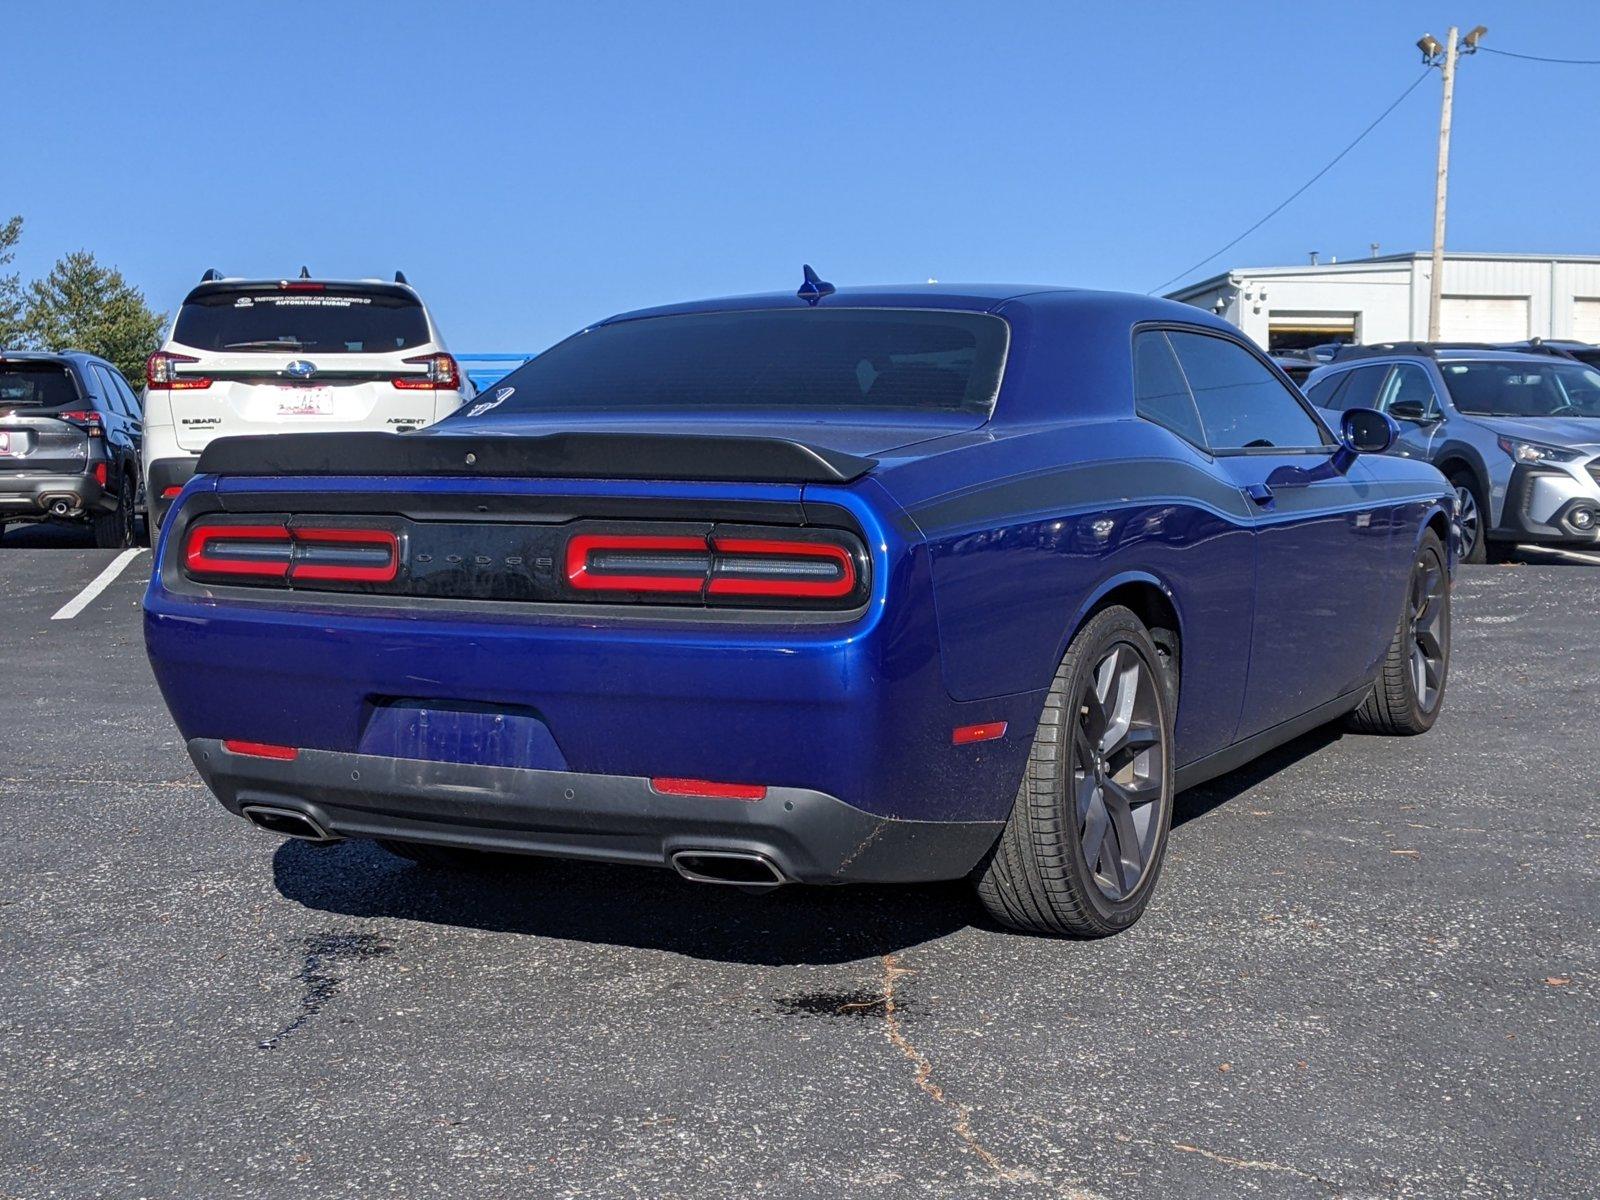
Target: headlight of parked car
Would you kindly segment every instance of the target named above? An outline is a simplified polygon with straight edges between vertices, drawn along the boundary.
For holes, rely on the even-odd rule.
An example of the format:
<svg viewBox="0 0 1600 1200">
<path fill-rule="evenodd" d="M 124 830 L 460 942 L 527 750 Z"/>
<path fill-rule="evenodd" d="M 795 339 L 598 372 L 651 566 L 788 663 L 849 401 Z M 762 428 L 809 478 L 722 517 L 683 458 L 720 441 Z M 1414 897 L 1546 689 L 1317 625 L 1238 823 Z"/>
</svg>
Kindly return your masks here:
<svg viewBox="0 0 1600 1200">
<path fill-rule="evenodd" d="M 1501 436 L 1497 439 L 1499 447 L 1518 463 L 1564 463 L 1576 461 L 1584 455 L 1577 451 Z"/>
</svg>

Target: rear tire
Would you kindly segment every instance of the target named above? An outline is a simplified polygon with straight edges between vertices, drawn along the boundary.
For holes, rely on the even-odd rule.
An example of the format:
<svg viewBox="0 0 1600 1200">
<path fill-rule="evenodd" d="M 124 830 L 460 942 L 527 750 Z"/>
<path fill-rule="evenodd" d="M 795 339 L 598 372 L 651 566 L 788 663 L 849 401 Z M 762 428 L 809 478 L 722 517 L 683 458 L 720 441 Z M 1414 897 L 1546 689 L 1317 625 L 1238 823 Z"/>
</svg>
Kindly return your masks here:
<svg viewBox="0 0 1600 1200">
<path fill-rule="evenodd" d="M 123 549 L 135 544 L 134 520 L 133 516 L 135 485 L 130 476 L 124 475 L 121 482 L 116 508 L 110 513 L 97 513 L 91 517 L 95 542 L 98 548 Z"/>
<path fill-rule="evenodd" d="M 1441 708 L 1448 676 L 1450 652 L 1450 580 L 1446 571 L 1444 545 L 1432 530 L 1425 533 L 1416 554 L 1403 608 L 1377 682 L 1371 694 L 1349 718 L 1349 727 L 1364 733 L 1407 736 L 1425 732 L 1433 726 Z"/>
<path fill-rule="evenodd" d="M 1073 639 L 1050 687 L 1014 808 L 997 843 L 975 874 L 977 897 L 995 921 L 1025 932 L 1092 938 L 1115 934 L 1136 922 L 1149 902 L 1160 872 L 1171 818 L 1174 787 L 1172 708 L 1160 656 L 1146 628 L 1129 609 L 1114 605 L 1095 615 Z"/>
</svg>

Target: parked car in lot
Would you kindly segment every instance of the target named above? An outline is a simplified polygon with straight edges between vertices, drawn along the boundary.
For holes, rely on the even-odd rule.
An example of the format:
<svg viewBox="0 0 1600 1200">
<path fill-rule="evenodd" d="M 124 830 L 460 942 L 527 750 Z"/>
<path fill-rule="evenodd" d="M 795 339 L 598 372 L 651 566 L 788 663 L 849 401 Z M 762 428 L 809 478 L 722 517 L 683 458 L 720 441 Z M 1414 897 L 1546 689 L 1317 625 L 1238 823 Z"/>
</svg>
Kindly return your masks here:
<svg viewBox="0 0 1600 1200">
<path fill-rule="evenodd" d="M 142 477 L 140 455 L 142 421 L 139 401 L 115 366 L 106 360 L 77 350 L 56 353 L 0 351 L 0 526 L 54 520 L 89 524 L 99 547 L 132 546 Z"/>
<path fill-rule="evenodd" d="M 163 347 L 148 359 L 146 379 L 145 477 L 149 480 L 149 511 L 156 525 L 193 471 L 198 455 L 214 437 L 239 434 L 266 434 L 297 430 L 410 430 L 424 427 L 452 412 L 475 392 L 459 370 L 421 299 L 398 272 L 394 282 L 318 280 L 305 275 L 293 280 L 243 280 L 208 272 L 183 301 Z"/>
<path fill-rule="evenodd" d="M 1462 557 L 1471 563 L 1502 557 L 1517 541 L 1592 546 L 1600 542 L 1600 370 L 1550 350 L 1518 352 L 1466 345 L 1399 343 L 1345 349 L 1335 363 L 1314 373 L 1305 386 L 1312 403 L 1332 414 L 1352 406 L 1374 407 L 1396 419 L 1403 431 L 1392 453 L 1437 465 L 1456 491 Z"/>
<path fill-rule="evenodd" d="M 1233 326 L 1189 306 L 1151 298 L 1062 289 L 917 287 L 836 291 L 809 272 L 802 291 L 627 313 L 580 332 L 506 377 L 485 402 L 418 433 L 218 439 L 168 520 L 144 609 L 153 672 L 203 778 L 228 809 L 273 832 L 317 840 L 369 837 L 422 862 L 502 850 L 674 867 L 688 879 L 744 885 L 972 878 L 989 913 L 1016 928 L 1094 936 L 1125 929 L 1145 908 L 1160 871 L 1175 794 L 1320 724 L 1348 717 L 1359 729 L 1404 735 L 1429 729 L 1440 710 L 1449 664 L 1449 489 L 1433 467 L 1383 456 L 1394 422 L 1373 411 L 1345 414 L 1338 434 Z"/>
<path fill-rule="evenodd" d="M 1303 353 L 1273 353 L 1272 361 L 1289 379 L 1298 385 L 1303 383 L 1310 373 L 1321 365 L 1320 361 L 1310 356 L 1309 352 Z"/>
</svg>

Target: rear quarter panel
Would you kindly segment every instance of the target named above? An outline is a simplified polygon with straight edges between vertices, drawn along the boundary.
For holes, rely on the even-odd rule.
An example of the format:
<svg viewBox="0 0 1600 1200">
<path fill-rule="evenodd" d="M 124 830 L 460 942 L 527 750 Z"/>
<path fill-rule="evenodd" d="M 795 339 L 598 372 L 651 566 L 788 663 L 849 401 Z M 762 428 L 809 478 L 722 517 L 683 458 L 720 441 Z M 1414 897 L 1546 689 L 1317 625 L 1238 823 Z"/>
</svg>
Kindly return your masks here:
<svg viewBox="0 0 1600 1200">
<path fill-rule="evenodd" d="M 1250 640 L 1254 552 L 1244 496 L 1204 470 L 1202 457 L 1164 429 L 1131 417 L 1009 429 L 884 473 L 880 481 L 900 502 L 929 545 L 945 685 L 957 701 L 1031 693 L 1040 705 L 1069 639 L 1099 600 L 1123 583 L 1144 582 L 1161 588 L 1177 613 L 1182 641 L 1182 685 L 1177 726 L 1178 762 L 1188 762 L 1225 745 L 1233 738 L 1242 701 Z"/>
</svg>

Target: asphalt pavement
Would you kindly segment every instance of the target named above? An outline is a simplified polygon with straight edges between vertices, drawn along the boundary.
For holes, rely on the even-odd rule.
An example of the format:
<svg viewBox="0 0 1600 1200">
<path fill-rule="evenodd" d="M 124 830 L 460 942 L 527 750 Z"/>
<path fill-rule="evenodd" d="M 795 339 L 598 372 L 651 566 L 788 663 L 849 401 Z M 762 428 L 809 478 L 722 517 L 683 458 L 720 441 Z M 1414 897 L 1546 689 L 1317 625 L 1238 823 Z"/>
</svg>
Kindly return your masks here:
<svg viewBox="0 0 1600 1200">
<path fill-rule="evenodd" d="M 147 551 L 70 619 L 51 619 L 117 558 L 73 534 L 35 529 L 0 541 L 0 547 L 0 1197 L 652 1197 L 1591 1197 L 1600 1192 L 1600 872 L 1597 618 L 1600 572 L 1583 559 L 1530 553 L 1520 565 L 1464 568 L 1455 591 L 1455 655 L 1445 713 L 1431 735 L 1398 741 L 1322 731 L 1181 798 L 1166 871 L 1148 915 L 1129 933 L 1093 944 L 1024 937 L 983 925 L 961 886 L 787 890 L 758 897 L 687 883 L 666 872 L 533 861 L 471 875 L 422 869 L 364 843 L 322 848 L 278 841 L 225 814 L 196 779 L 145 664 L 138 616 Z"/>
</svg>

